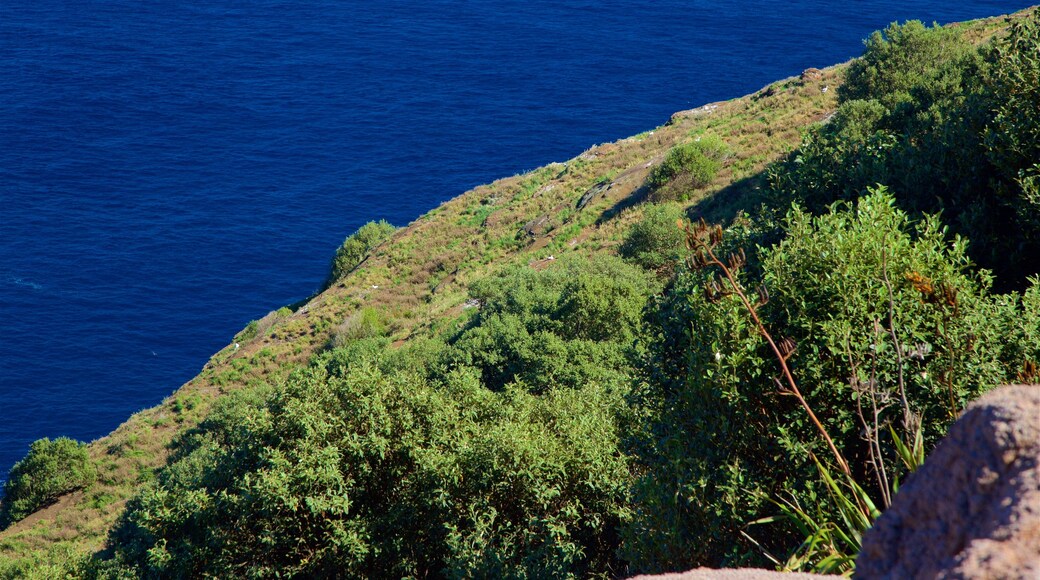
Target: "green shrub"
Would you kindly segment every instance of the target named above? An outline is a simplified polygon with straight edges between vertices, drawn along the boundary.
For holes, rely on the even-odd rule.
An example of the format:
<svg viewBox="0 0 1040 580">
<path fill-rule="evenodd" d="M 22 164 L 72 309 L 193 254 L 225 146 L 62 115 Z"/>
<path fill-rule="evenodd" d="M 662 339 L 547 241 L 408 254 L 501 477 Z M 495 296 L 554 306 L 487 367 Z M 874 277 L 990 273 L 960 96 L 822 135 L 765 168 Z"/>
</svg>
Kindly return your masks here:
<svg viewBox="0 0 1040 580">
<path fill-rule="evenodd" d="M 970 44 L 962 38 L 957 29 L 934 25 L 930 29 L 915 19 L 901 25 L 893 23 L 883 31 L 875 31 L 864 43 L 866 47 L 864 54 L 848 67 L 844 84 L 837 90 L 841 102 L 871 99 L 878 100 L 890 110 L 911 98 L 910 91 L 941 69 L 943 64 L 956 60 L 971 50 Z"/>
<path fill-rule="evenodd" d="M 86 444 L 64 437 L 52 440 L 45 438 L 32 442 L 28 455 L 12 467 L 5 485 L 5 494 L 0 505 L 0 525 L 8 525 L 21 519 L 56 500 L 63 494 L 86 487 L 94 482 L 97 476 L 97 469 L 89 457 Z"/>
<path fill-rule="evenodd" d="M 995 187 L 995 193 L 1015 210 L 1027 238 L 1035 239 L 1040 228 L 1040 127 L 1040 20 L 1040 13 L 1031 19 L 1017 22 L 1006 39 L 998 43 L 988 56 L 990 74 L 987 84 L 987 102 L 994 114 L 983 134 L 987 156 L 1000 178 Z"/>
<path fill-rule="evenodd" d="M 917 213 L 941 212 L 955 232 L 972 239 L 972 259 L 996 272 L 1001 288 L 1023 288 L 1026 277 L 1040 271 L 1040 220 L 1036 218 L 1040 204 L 1040 169 L 1037 165 L 1036 134 L 1040 125 L 1040 99 L 1036 98 L 1040 38 L 1036 15 L 1013 26 L 1009 36 L 983 49 L 973 49 L 954 29 L 928 28 L 914 21 L 871 36 L 865 55 L 850 66 L 841 94 L 841 107 L 830 123 L 811 129 L 799 149 L 769 171 L 770 189 L 778 206 L 785 207 L 794 199 L 815 213 L 837 200 L 853 200 L 877 184 L 888 185 L 902 208 Z"/>
<path fill-rule="evenodd" d="M 888 115 L 889 110 L 877 100 L 869 99 L 867 100 L 851 100 L 840 105 L 830 122 L 828 129 L 830 134 L 840 134 L 847 142 L 866 144 L 872 139 Z"/>
<path fill-rule="evenodd" d="M 645 208 L 643 216 L 629 231 L 624 242 L 619 250 L 620 255 L 647 269 L 669 273 L 679 258 L 684 244 L 684 235 L 676 224 L 686 216 L 679 206 L 667 204 L 651 204 Z"/>
<path fill-rule="evenodd" d="M 234 338 L 234 342 L 243 341 L 247 341 L 253 339 L 259 334 L 260 322 L 259 320 L 251 320 Z"/>
<path fill-rule="evenodd" d="M 340 348 L 346 346 L 350 343 L 362 339 L 383 336 L 387 333 L 387 327 L 382 315 L 378 310 L 367 305 L 349 316 L 340 324 L 333 329 L 329 342 L 329 348 Z"/>
<path fill-rule="evenodd" d="M 471 296 L 482 305 L 470 325 L 451 340 L 451 347 L 445 354 L 447 367 L 468 366 L 479 369 L 484 385 L 498 391 L 513 382 L 519 382 L 536 393 L 560 386 L 576 387 L 589 382 L 608 383 L 627 388 L 631 368 L 630 349 L 640 329 L 642 309 L 650 293 L 650 284 L 644 271 L 613 256 L 578 257 L 572 256 L 557 261 L 552 267 L 540 272 L 524 267 L 507 270 L 502 276 L 478 281 L 471 289 Z"/>
<path fill-rule="evenodd" d="M 964 240 L 948 241 L 938 219 L 932 216 L 914 226 L 886 192 L 864 196 L 855 208 L 840 209 L 816 218 L 800 210 L 791 211 L 782 227 L 786 237 L 778 245 L 756 249 L 752 243 L 771 228 L 732 231 L 730 249 L 748 246 L 748 264 L 739 277 L 752 296 L 761 284 L 770 298 L 756 312 L 776 340 L 790 340 L 795 352 L 787 361 L 809 403 L 845 457 L 851 458 L 855 477 L 883 507 L 881 469 L 892 478 L 902 471 L 891 439 L 877 441 L 882 453 L 877 468 L 868 461 L 870 449 L 862 436 L 872 401 L 879 401 L 878 420 L 867 419 L 868 425 L 892 425 L 902 432 L 920 423 L 927 447 L 935 443 L 965 404 L 989 388 L 1015 379 L 1025 360 L 1036 360 L 1037 290 L 1031 290 L 1023 304 L 1017 296 L 991 296 L 988 274 L 971 270 Z M 747 524 L 777 511 L 764 497 L 792 497 L 801 505 L 815 505 L 824 492 L 811 454 L 826 460 L 832 456 L 794 397 L 784 396 L 774 379 L 781 376 L 777 361 L 752 322 L 744 304 L 734 295 L 704 290 L 726 284 L 708 269 L 681 273 L 652 316 L 657 331 L 646 366 L 647 388 L 636 399 L 653 420 L 636 451 L 645 473 L 634 489 L 634 520 L 625 532 L 625 554 L 637 570 L 681 569 L 699 565 L 745 564 L 768 565 L 761 549 L 780 555 L 792 552 L 806 537 L 783 525 L 749 528 Z M 908 403 L 905 416 L 899 402 L 904 393 Z"/>
<path fill-rule="evenodd" d="M 879 183 L 891 187 L 905 209 L 924 212 L 955 211 L 955 221 L 976 190 L 988 186 L 979 170 L 978 117 L 975 96 L 981 86 L 979 53 L 950 30 L 940 28 L 926 29 L 917 21 L 891 26 L 885 34 L 875 33 L 868 42 L 867 52 L 849 68 L 840 106 L 829 123 L 812 128 L 797 151 L 770 171 L 772 189 L 786 207 L 792 197 L 818 213 L 837 200 L 852 200 Z M 930 52 L 919 47 L 923 44 L 931 47 Z M 919 49 L 925 51 L 920 57 L 914 52 Z"/>
<path fill-rule="evenodd" d="M 655 167 L 650 173 L 648 183 L 657 198 L 669 197 L 681 198 L 689 194 L 688 189 L 704 187 L 713 181 L 722 167 L 723 161 L 728 150 L 724 142 L 714 135 L 706 135 L 689 142 L 679 144 L 669 150 L 661 164 Z"/>
<path fill-rule="evenodd" d="M 388 239 L 397 229 L 383 219 L 377 222 L 368 222 L 346 239 L 336 253 L 333 259 L 330 274 L 323 288 L 327 288 L 357 268 L 374 248 Z"/>
<path fill-rule="evenodd" d="M 618 417 L 626 412 L 622 394 L 591 384 L 534 396 L 514 387 L 495 394 L 481 386 L 472 372 L 455 372 L 434 383 L 395 363 L 396 356 L 365 340 L 343 350 L 328 352 L 277 388 L 239 392 L 221 403 L 168 466 L 128 506 L 124 520 L 111 539 L 116 551 L 106 566 L 161 577 L 233 576 L 376 577 L 555 577 L 619 574 L 616 528 L 627 515 L 625 500 L 629 483 L 627 461 L 619 449 Z"/>
</svg>

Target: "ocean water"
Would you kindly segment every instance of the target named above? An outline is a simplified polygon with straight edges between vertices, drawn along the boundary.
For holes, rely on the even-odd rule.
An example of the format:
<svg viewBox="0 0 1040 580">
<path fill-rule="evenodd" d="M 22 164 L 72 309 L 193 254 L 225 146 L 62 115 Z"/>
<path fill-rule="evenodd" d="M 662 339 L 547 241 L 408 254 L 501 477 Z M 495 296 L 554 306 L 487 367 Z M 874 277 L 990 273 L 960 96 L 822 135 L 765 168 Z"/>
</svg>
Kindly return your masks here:
<svg viewBox="0 0 1040 580">
<path fill-rule="evenodd" d="M 1026 7 L 1029 1 L 864 0 L 848 2 L 809 0 L 572 1 L 528 0 L 241 1 L 5 0 L 0 5 L 0 480 L 35 438 L 65 435 L 87 441 L 104 435 L 136 411 L 156 404 L 190 378 L 250 320 L 309 295 L 321 284 L 334 250 L 346 235 L 371 218 L 402 225 L 472 186 L 576 155 L 594 144 L 619 139 L 660 125 L 675 111 L 745 94 L 812 66 L 827 66 L 860 54 L 864 36 L 892 21 L 910 19 L 945 22 L 1005 13 Z"/>
</svg>

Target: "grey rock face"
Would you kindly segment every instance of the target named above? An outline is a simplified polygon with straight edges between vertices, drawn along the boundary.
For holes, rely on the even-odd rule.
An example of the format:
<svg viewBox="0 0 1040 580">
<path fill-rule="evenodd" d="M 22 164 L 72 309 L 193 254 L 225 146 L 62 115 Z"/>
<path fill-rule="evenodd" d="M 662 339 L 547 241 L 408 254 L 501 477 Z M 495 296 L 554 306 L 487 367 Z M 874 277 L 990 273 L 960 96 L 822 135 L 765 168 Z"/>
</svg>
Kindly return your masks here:
<svg viewBox="0 0 1040 580">
<path fill-rule="evenodd" d="M 857 560 L 856 576 L 866 578 L 1040 578 L 1040 386 L 1022 385 L 997 388 L 969 406 L 921 467 L 893 499 L 893 504 L 864 537 L 863 548 Z"/>
<path fill-rule="evenodd" d="M 637 576 L 629 580 L 819 580 L 827 577 L 813 574 L 793 573 L 785 573 L 760 569 L 721 569 L 699 568 L 685 572 L 656 575 Z"/>
</svg>

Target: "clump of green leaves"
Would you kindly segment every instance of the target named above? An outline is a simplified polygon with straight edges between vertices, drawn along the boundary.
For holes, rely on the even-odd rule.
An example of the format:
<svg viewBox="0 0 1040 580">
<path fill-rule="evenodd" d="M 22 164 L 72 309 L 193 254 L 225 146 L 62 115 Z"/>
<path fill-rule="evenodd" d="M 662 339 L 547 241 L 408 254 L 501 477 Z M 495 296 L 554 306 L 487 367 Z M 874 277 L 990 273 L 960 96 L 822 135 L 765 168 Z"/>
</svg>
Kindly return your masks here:
<svg viewBox="0 0 1040 580">
<path fill-rule="evenodd" d="M 21 519 L 58 499 L 61 495 L 88 486 L 94 482 L 97 476 L 96 467 L 90 458 L 85 444 L 66 437 L 60 437 L 53 440 L 45 438 L 33 442 L 26 457 L 11 467 L 5 487 L 3 500 L 0 504 L 0 526 L 6 526 Z"/>
<path fill-rule="evenodd" d="M 747 262 L 736 281 L 760 302 L 755 313 L 779 344 L 806 400 L 851 466 L 852 481 L 861 482 L 876 505 L 884 506 L 889 483 L 903 471 L 900 453 L 888 436 L 863 437 L 863 433 L 895 424 L 904 438 L 920 426 L 925 447 L 933 445 L 964 405 L 987 389 L 1014 379 L 1026 360 L 1035 360 L 1038 348 L 1030 341 L 1038 321 L 1033 289 L 1026 298 L 990 295 L 990 276 L 972 271 L 964 240 L 949 240 L 936 216 L 914 224 L 886 191 L 879 191 L 861 199 L 854 208 L 837 206 L 819 218 L 795 208 L 782 223 L 783 241 L 770 247 L 756 247 L 754 241 L 769 237 L 770 223 L 742 225 L 727 233 L 731 250 L 747 247 Z M 832 457 L 823 436 L 784 384 L 775 355 L 748 314 L 748 306 L 707 268 L 682 272 L 651 315 L 657 329 L 646 365 L 647 386 L 638 393 L 639 404 L 652 418 L 642 444 L 635 448 L 645 472 L 634 489 L 636 517 L 625 531 L 625 554 L 638 571 L 729 564 L 770 565 L 768 554 L 791 554 L 806 537 L 786 520 L 770 530 L 747 530 L 747 524 L 768 515 L 775 507 L 763 498 L 784 495 L 805 506 L 831 491 L 821 480 L 813 457 Z"/>
<path fill-rule="evenodd" d="M 347 238 L 336 252 L 332 262 L 331 271 L 323 288 L 327 288 L 351 272 L 360 265 L 369 254 L 371 250 L 388 239 L 396 231 L 395 227 L 384 220 L 368 222 Z"/>
<path fill-rule="evenodd" d="M 681 256 L 684 240 L 682 231 L 675 226 L 685 215 L 681 208 L 672 204 L 650 204 L 645 208 L 642 218 L 632 226 L 619 250 L 621 256 L 647 269 L 669 274 Z"/>
<path fill-rule="evenodd" d="M 654 199 L 685 199 L 690 194 L 689 190 L 704 187 L 713 181 L 722 167 L 728 148 L 722 140 L 714 135 L 705 135 L 675 146 L 668 151 L 663 161 L 650 172 L 647 183 L 652 188 Z"/>
<path fill-rule="evenodd" d="M 515 386 L 496 393 L 481 386 L 475 372 L 460 370 L 434 382 L 375 341 L 364 340 L 320 356 L 310 367 L 294 374 L 283 386 L 238 394 L 225 401 L 183 445 L 176 459 L 129 504 L 123 524 L 113 535 L 114 553 L 106 566 L 143 575 L 191 577 L 199 576 L 502 577 L 558 577 L 618 574 L 616 528 L 627 515 L 628 465 L 619 445 L 618 417 L 626 408 L 621 394 L 594 384 L 533 395 Z"/>
<path fill-rule="evenodd" d="M 446 354 L 446 364 L 450 367 L 462 365 L 478 369 L 486 387 L 499 390 L 512 383 L 520 383 L 533 392 L 542 392 L 555 387 L 578 387 L 589 382 L 612 384 L 626 391 L 631 374 L 631 348 L 639 331 L 643 307 L 651 292 L 651 283 L 646 272 L 616 257 L 603 255 L 589 258 L 574 256 L 562 258 L 544 271 L 535 271 L 528 267 L 513 268 L 496 277 L 475 282 L 470 294 L 481 306 L 469 325 L 450 341 L 452 347 Z"/>
</svg>

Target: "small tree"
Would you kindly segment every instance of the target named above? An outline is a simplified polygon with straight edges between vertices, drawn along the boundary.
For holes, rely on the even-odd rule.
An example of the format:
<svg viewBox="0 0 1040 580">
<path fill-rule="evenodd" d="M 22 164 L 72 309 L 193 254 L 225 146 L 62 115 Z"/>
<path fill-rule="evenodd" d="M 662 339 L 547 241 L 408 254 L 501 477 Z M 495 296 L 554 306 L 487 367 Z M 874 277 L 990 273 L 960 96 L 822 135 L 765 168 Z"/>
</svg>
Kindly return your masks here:
<svg viewBox="0 0 1040 580">
<path fill-rule="evenodd" d="M 330 274 L 322 289 L 329 287 L 358 267 L 367 257 L 371 250 L 388 239 L 397 230 L 394 226 L 384 220 L 368 222 L 345 240 L 333 258 Z"/>
<path fill-rule="evenodd" d="M 54 440 L 43 438 L 32 443 L 28 455 L 11 468 L 5 487 L 5 496 L 0 504 L 0 526 L 6 526 L 21 519 L 56 500 L 61 495 L 90 485 L 96 478 L 96 468 L 88 455 L 86 444 L 66 437 L 61 437 Z"/>
<path fill-rule="evenodd" d="M 711 183 L 721 169 L 728 149 L 722 140 L 714 136 L 703 136 L 694 141 L 679 144 L 669 150 L 662 163 L 651 171 L 648 182 L 656 198 L 684 198 L 686 188 L 701 188 Z"/>
<path fill-rule="evenodd" d="M 647 207 L 641 220 L 633 225 L 620 249 L 620 254 L 625 258 L 647 269 L 669 273 L 679 258 L 684 242 L 683 233 L 675 227 L 676 222 L 684 217 L 683 211 L 675 205 L 655 204 Z"/>
<path fill-rule="evenodd" d="M 928 77 L 941 71 L 943 64 L 956 60 L 972 49 L 956 29 L 934 26 L 930 29 L 915 19 L 902 24 L 892 23 L 883 31 L 875 31 L 864 43 L 866 48 L 863 55 L 849 66 L 845 82 L 839 89 L 838 95 L 841 102 L 862 99 L 876 99 L 890 109 L 902 102 L 911 100 L 910 91 Z"/>
</svg>

